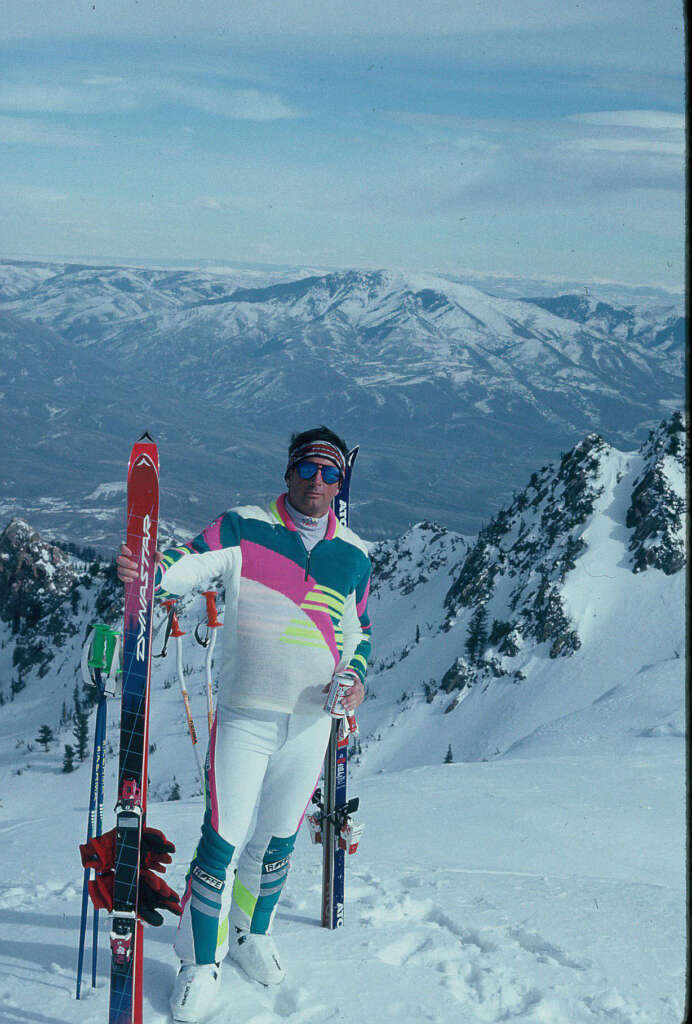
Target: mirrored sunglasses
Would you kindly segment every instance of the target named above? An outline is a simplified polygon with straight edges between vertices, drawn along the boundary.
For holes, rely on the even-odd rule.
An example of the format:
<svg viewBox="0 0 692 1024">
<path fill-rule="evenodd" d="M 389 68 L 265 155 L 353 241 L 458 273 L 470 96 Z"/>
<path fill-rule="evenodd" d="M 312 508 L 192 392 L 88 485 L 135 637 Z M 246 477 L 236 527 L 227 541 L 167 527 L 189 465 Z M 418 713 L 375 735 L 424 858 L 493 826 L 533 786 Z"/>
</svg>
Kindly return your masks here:
<svg viewBox="0 0 692 1024">
<path fill-rule="evenodd" d="M 296 469 L 301 479 L 306 480 L 312 479 L 320 469 L 323 482 L 328 485 L 332 485 L 339 482 L 341 476 L 340 471 L 337 467 L 331 464 L 326 465 L 322 465 L 309 461 L 302 461 L 297 464 Z"/>
</svg>

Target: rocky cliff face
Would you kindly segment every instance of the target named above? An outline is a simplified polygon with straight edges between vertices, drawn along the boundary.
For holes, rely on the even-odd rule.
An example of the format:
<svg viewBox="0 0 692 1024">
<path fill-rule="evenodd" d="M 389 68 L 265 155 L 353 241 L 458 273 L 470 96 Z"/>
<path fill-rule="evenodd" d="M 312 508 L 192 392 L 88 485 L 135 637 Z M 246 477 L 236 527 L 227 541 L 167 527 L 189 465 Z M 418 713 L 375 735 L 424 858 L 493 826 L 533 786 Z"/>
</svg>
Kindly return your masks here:
<svg viewBox="0 0 692 1024">
<path fill-rule="evenodd" d="M 75 582 L 75 573 L 65 552 L 55 545 L 44 541 L 30 525 L 21 519 L 13 519 L 0 536 L 0 618 L 12 624 L 14 633 L 35 624 L 50 608 L 61 601 L 69 592 Z"/>
<path fill-rule="evenodd" d="M 13 641 L 11 697 L 24 688 L 26 675 L 34 669 L 40 678 L 48 672 L 55 654 L 67 640 L 78 632 L 79 610 L 84 591 L 97 585 L 102 589 L 97 603 L 102 614 L 111 615 L 117 605 L 117 592 L 113 585 L 113 573 L 97 562 L 88 562 L 85 556 L 91 552 L 81 552 L 82 557 L 72 556 L 57 545 L 45 540 L 25 520 L 13 519 L 0 536 L 0 619 L 8 624 Z"/>
<path fill-rule="evenodd" d="M 642 449 L 645 462 L 643 470 L 636 479 L 625 525 L 632 531 L 629 544 L 634 572 L 641 572 L 652 566 L 671 576 L 683 567 L 685 560 L 685 541 L 682 521 L 685 510 L 684 486 L 687 464 L 684 423 L 681 413 L 676 413 L 650 434 Z"/>
<path fill-rule="evenodd" d="M 472 687 L 491 685 L 494 680 L 518 683 L 526 678 L 527 665 L 536 657 L 553 661 L 573 657 L 581 648 L 586 627 L 570 609 L 570 590 L 601 586 L 592 569 L 575 571 L 595 543 L 624 544 L 624 563 L 634 574 L 653 569 L 672 576 L 685 564 L 685 430 L 682 416 L 678 412 L 652 432 L 638 453 L 619 453 L 598 434 L 589 434 L 554 465 L 547 465 L 532 474 L 528 484 L 481 529 L 475 541 L 465 551 L 458 537 L 428 523 L 420 524 L 398 541 L 375 545 L 372 553 L 377 579 L 373 592 L 377 600 L 401 602 L 399 595 L 414 593 L 419 606 L 429 598 L 424 592 L 429 576 L 448 580 L 434 626 L 429 620 L 427 634 L 450 635 L 436 647 L 454 655 L 426 686 L 426 700 L 434 687 L 455 697 L 444 709 L 451 712 Z M 379 670 L 387 672 L 415 649 L 410 639 L 379 662 Z M 610 559 L 613 548 L 603 546 Z"/>
<path fill-rule="evenodd" d="M 479 635 L 475 660 L 482 660 L 483 650 L 493 649 L 499 655 L 513 657 L 525 641 L 550 642 L 549 657 L 567 656 L 579 648 L 581 640 L 565 614 L 559 588 L 585 545 L 580 533 L 603 489 L 599 479 L 601 459 L 609 448 L 600 436 L 592 433 L 562 458 L 558 468 L 543 467 L 514 499 L 509 508 L 501 510 L 479 534 L 445 600 L 446 614 L 445 628 L 450 629 L 462 608 L 476 608 L 475 617 L 471 626 Z M 484 623 L 483 609 L 492 601 L 496 609 L 500 592 L 506 595 L 502 603 L 506 617 L 493 619 L 488 631 L 480 628 Z"/>
</svg>

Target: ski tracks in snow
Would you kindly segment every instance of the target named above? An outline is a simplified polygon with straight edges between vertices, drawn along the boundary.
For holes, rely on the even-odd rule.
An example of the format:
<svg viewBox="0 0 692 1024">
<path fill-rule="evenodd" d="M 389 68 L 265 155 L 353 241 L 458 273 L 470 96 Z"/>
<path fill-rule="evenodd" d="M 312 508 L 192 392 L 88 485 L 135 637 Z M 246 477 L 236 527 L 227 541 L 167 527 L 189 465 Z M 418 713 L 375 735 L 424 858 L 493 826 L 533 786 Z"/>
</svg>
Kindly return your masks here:
<svg viewBox="0 0 692 1024">
<path fill-rule="evenodd" d="M 566 950 L 528 924 L 506 920 L 506 909 L 479 893 L 465 901 L 459 897 L 458 882 L 450 885 L 442 868 L 431 871 L 410 872 L 386 882 L 370 872 L 356 873 L 349 888 L 350 914 L 368 934 L 369 952 L 382 963 L 417 980 L 417 988 L 428 995 L 428 1010 L 422 1018 L 409 1013 L 409 1019 L 448 1021 L 454 1019 L 467 1024 L 513 1021 L 540 1024 L 654 1024 L 650 1016 L 619 993 L 590 959 Z M 456 1016 L 451 1018 L 444 999 L 436 1011 L 435 989 L 446 991 L 457 1003 Z M 392 988 L 399 987 L 400 978 L 391 977 Z M 673 1005 L 666 1019 L 675 1020 Z M 524 916 L 530 917 L 530 903 Z M 496 923 L 483 923 L 494 918 Z"/>
<path fill-rule="evenodd" d="M 677 1024 L 682 1014 L 674 998 L 655 998 L 632 974 L 633 960 L 619 974 L 605 954 L 621 926 L 616 909 L 628 904 L 645 915 L 665 908 L 659 886 L 636 886 L 631 890 L 604 879 L 554 878 L 528 873 L 469 870 L 467 885 L 459 886 L 459 868 L 361 869 L 348 865 L 346 927 L 326 933 L 315 917 L 320 891 L 312 864 L 300 857 L 278 914 L 274 932 L 287 969 L 287 980 L 277 988 L 261 989 L 228 960 L 223 969 L 221 1007 L 210 1024 L 383 1024 L 400 1020 L 450 1024 Z M 630 936 L 631 942 L 647 941 L 643 934 Z"/>
<path fill-rule="evenodd" d="M 602 958 L 600 950 L 611 945 L 613 932 L 623 931 L 616 909 L 624 906 L 625 920 L 667 913 L 662 887 L 650 885 L 628 887 L 603 880 L 564 879 L 497 871 L 469 871 L 467 885 L 459 886 L 459 869 L 442 866 L 385 870 L 348 866 L 346 926 L 331 933 L 322 929 L 316 916 L 321 891 L 311 858 L 300 858 L 277 917 L 275 933 L 287 970 L 287 981 L 275 988 L 264 988 L 249 980 L 230 960 L 223 965 L 219 1006 L 208 1024 L 386 1024 L 400 1020 L 446 1024 L 677 1024 L 683 1014 L 673 998 L 654 998 L 644 982 L 639 1000 L 629 952 L 629 985 Z M 79 887 L 49 880 L 33 888 L 9 884 L 0 891 L 0 919 L 14 937 L 0 948 L 0 1021 L 15 1024 L 99 1023 L 105 1011 L 108 985 L 107 916 L 103 919 L 98 989 L 93 991 L 85 978 L 82 1003 L 73 1000 Z M 145 944 L 145 1021 L 149 1024 L 169 1023 L 168 994 L 174 978 L 173 926 L 148 931 Z M 628 940 L 639 945 L 647 935 L 633 932 Z M 665 961 L 655 965 L 659 974 L 665 973 Z"/>
</svg>

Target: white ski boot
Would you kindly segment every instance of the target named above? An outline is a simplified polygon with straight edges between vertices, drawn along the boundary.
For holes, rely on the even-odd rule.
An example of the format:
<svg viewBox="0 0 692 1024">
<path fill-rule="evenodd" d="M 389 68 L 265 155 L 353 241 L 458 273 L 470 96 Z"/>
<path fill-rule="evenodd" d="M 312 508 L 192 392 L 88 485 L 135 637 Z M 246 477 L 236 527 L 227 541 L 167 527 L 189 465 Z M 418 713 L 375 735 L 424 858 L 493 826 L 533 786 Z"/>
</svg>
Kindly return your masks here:
<svg viewBox="0 0 692 1024">
<path fill-rule="evenodd" d="M 179 969 L 170 998 L 170 1005 L 174 1021 L 198 1024 L 211 1014 L 219 994 L 220 964 L 216 963 L 200 965 L 193 963 L 181 961 Z"/>
<path fill-rule="evenodd" d="M 256 934 L 237 930 L 236 941 L 232 946 L 231 953 L 232 958 L 250 978 L 266 986 L 279 984 L 285 979 L 285 972 L 281 965 L 276 945 L 272 936 L 268 934 Z"/>
</svg>

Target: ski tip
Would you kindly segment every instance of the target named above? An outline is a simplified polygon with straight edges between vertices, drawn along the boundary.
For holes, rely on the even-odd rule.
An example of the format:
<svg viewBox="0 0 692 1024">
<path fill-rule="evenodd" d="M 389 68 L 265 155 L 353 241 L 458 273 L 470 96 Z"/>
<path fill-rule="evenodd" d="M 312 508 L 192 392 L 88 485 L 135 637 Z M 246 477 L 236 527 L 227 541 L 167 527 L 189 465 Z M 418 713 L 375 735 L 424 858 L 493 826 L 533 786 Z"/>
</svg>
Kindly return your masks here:
<svg viewBox="0 0 692 1024">
<path fill-rule="evenodd" d="M 145 430 L 138 440 L 138 443 L 144 441 L 148 441 L 154 444 L 154 440 L 151 436 L 148 431 Z"/>
</svg>

